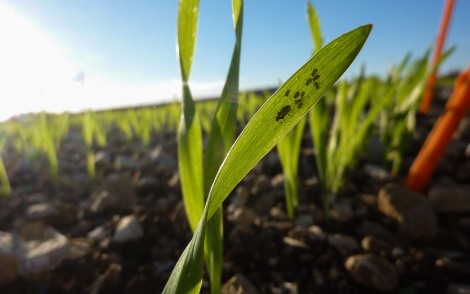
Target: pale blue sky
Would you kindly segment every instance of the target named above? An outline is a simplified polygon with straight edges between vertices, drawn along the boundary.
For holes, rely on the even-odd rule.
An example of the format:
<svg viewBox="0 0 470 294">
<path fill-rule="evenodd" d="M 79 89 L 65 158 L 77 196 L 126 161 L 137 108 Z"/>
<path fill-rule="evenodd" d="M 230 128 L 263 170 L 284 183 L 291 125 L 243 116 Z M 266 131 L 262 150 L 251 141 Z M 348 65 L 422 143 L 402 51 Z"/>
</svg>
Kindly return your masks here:
<svg viewBox="0 0 470 294">
<path fill-rule="evenodd" d="M 117 0 L 42 0 L 0 1 L 0 39 L 14 38 L 0 53 L 0 68 L 0 94 L 19 103 L 2 115 L 7 116 L 25 111 L 55 111 L 110 107 L 116 105 L 146 104 L 180 97 L 179 72 L 176 56 L 176 21 L 178 0 L 131 1 Z M 326 43 L 340 35 L 363 24 L 372 23 L 374 27 L 367 43 L 346 75 L 357 73 L 361 64 L 365 64 L 367 73 L 384 74 L 389 66 L 398 63 L 408 51 L 419 57 L 434 41 L 441 16 L 443 1 L 416 0 L 372 1 L 361 0 L 349 1 L 323 1 L 313 1 L 319 15 Z M 245 0 L 245 8 L 241 68 L 241 89 L 252 89 L 273 86 L 286 79 L 307 60 L 313 47 L 306 17 L 307 1 L 293 0 L 289 1 Z M 228 69 L 234 41 L 231 13 L 231 0 L 200 1 L 200 12 L 198 38 L 191 76 L 195 96 L 217 95 L 220 91 Z M 465 68 L 470 62 L 470 17 L 470 1 L 461 0 L 456 2 L 445 48 L 455 45 L 457 51 L 442 65 L 442 71 Z M 74 82 L 74 78 L 83 70 L 85 74 L 85 83 Z M 2 90 L 2 79 L 8 91 Z"/>
</svg>

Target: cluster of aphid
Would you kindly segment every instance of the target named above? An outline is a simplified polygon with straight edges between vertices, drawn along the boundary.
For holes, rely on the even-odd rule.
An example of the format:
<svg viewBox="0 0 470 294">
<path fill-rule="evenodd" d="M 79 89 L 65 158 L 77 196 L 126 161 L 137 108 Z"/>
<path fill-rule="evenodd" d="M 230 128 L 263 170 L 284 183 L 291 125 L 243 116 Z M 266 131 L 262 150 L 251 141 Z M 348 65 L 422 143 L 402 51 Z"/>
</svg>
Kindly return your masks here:
<svg viewBox="0 0 470 294">
<path fill-rule="evenodd" d="M 321 77 L 318 73 L 318 69 L 314 68 L 312 72 L 310 77 L 306 80 L 306 86 L 308 86 L 312 83 L 314 85 L 316 89 L 317 89 L 321 88 L 317 80 Z M 288 115 L 292 109 L 292 105 L 286 105 L 281 108 L 281 109 L 277 114 L 275 118 L 277 122 L 284 119 L 286 115 Z M 303 101 L 305 93 L 305 91 L 296 91 L 294 95 L 294 104 L 299 110 L 303 105 Z M 288 97 L 291 92 L 289 88 L 285 93 L 285 96 Z"/>
</svg>

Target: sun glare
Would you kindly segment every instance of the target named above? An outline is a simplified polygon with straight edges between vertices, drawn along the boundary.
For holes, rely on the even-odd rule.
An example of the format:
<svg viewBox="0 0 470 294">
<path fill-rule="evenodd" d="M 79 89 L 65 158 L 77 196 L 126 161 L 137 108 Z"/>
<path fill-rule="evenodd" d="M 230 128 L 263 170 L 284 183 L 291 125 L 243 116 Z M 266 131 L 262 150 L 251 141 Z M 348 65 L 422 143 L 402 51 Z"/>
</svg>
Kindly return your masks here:
<svg viewBox="0 0 470 294">
<path fill-rule="evenodd" d="M 60 104 L 60 99 L 64 99 L 63 94 L 71 91 L 75 87 L 73 79 L 78 70 L 64 53 L 63 49 L 46 34 L 23 17 L 17 14 L 5 4 L 0 3 L 0 38 L 2 42 L 0 49 L 0 95 L 2 102 L 0 109 L 0 119 L 6 119 L 13 114 L 45 110 L 52 106 L 52 111 L 59 108 L 53 104 Z"/>
</svg>

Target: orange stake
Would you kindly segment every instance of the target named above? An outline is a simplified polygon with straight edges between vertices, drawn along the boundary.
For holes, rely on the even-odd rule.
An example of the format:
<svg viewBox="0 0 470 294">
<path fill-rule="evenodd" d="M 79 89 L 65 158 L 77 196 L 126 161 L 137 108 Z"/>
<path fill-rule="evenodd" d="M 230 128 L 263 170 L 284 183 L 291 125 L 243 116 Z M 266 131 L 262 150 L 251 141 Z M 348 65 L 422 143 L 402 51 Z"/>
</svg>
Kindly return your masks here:
<svg viewBox="0 0 470 294">
<path fill-rule="evenodd" d="M 470 108 L 470 64 L 466 71 L 462 72 L 455 81 L 453 94 L 447 103 L 444 111 L 434 126 L 427 138 L 422 148 L 410 168 L 406 182 L 406 186 L 411 190 L 418 192 L 422 191 L 436 167 L 438 163 L 443 156 L 461 119 L 466 115 Z"/>
<path fill-rule="evenodd" d="M 435 67 L 441 55 L 445 40 L 449 23 L 451 16 L 454 4 L 454 0 L 446 0 L 443 12 L 443 14 L 437 39 L 436 40 L 435 48 L 433 53 L 432 62 L 432 66 Z M 419 111 L 424 114 L 427 113 L 430 107 L 435 85 L 436 77 L 436 71 L 433 71 L 428 78 L 422 101 L 420 105 Z"/>
</svg>

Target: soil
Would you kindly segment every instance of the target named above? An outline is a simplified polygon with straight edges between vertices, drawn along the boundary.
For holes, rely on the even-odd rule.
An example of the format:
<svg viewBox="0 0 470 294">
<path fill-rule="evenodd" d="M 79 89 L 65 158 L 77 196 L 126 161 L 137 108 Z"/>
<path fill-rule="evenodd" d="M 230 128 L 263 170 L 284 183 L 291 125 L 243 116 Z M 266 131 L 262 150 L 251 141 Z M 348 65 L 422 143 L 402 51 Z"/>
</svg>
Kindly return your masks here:
<svg viewBox="0 0 470 294">
<path fill-rule="evenodd" d="M 402 185 L 407 170 L 430 129 L 443 109 L 445 99 L 435 99 L 430 115 L 418 115 L 418 125 L 399 176 L 376 177 L 367 171 L 368 159 L 360 159 L 355 167 L 347 176 L 347 180 L 330 213 L 330 219 L 326 222 L 321 207 L 319 187 L 308 126 L 305 131 L 300 162 L 300 203 L 295 221 L 287 219 L 284 198 L 282 170 L 275 150 L 271 151 L 246 177 L 224 203 L 224 243 L 223 284 L 235 276 L 245 278 L 260 293 L 446 293 L 452 293 L 459 287 L 470 288 L 470 213 L 436 213 L 438 222 L 437 235 L 429 240 L 410 240 L 400 235 L 398 221 L 378 210 L 378 192 L 388 184 Z M 84 147 L 78 130 L 71 130 L 59 151 L 60 173 L 58 182 L 51 181 L 47 163 L 41 156 L 33 164 L 7 147 L 4 156 L 14 195 L 0 201 L 0 231 L 12 232 L 32 221 L 26 215 L 27 208 L 36 201 L 51 203 L 58 211 L 40 220 L 75 242 L 85 243 L 86 251 L 80 258 L 65 258 L 52 268 L 36 274 L 20 275 L 13 280 L 0 286 L 1 293 L 161 293 L 175 263 L 192 236 L 185 216 L 177 170 L 175 133 L 153 134 L 151 145 L 145 148 L 139 141 L 128 142 L 116 129 L 110 135 L 105 149 L 96 148 L 97 160 L 96 178 L 93 182 L 87 177 Z M 467 115 L 466 124 L 451 145 L 448 152 L 433 176 L 431 183 L 461 185 L 470 182 L 470 176 L 462 173 L 465 166 L 470 166 L 470 119 Z M 347 269 L 346 262 L 352 255 L 374 254 L 393 268 L 396 282 L 384 280 L 384 287 L 364 283 Z M 134 195 L 121 204 L 95 212 L 90 209 L 93 201 L 105 188 L 105 182 L 116 176 L 130 179 Z M 143 235 L 126 242 L 114 242 L 112 236 L 118 222 L 122 217 L 133 214 L 142 227 Z M 89 232 L 100 226 L 109 228 L 109 234 L 99 240 L 90 238 Z M 209 293 L 208 278 L 205 274 L 201 293 Z M 371 279 L 380 273 L 369 272 Z"/>
</svg>

